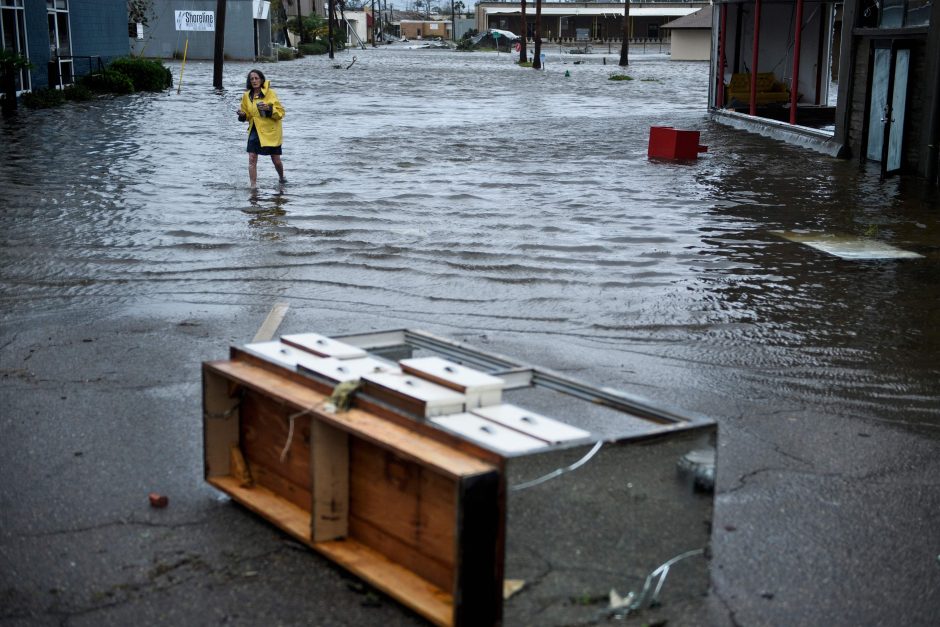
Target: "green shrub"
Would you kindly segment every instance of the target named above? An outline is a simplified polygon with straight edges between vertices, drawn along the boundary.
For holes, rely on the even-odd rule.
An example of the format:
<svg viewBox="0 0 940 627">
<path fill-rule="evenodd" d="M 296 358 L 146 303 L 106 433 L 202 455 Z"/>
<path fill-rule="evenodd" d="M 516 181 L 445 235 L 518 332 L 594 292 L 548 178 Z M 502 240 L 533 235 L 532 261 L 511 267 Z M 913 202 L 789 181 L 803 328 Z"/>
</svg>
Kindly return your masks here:
<svg viewBox="0 0 940 627">
<path fill-rule="evenodd" d="M 296 59 L 298 55 L 294 50 L 290 48 L 278 47 L 276 51 L 277 60 L 292 60 Z"/>
<path fill-rule="evenodd" d="M 136 57 L 123 57 L 114 60 L 107 69 L 119 72 L 130 78 L 135 91 L 160 91 L 172 87 L 173 82 L 171 72 L 161 61 Z"/>
<path fill-rule="evenodd" d="M 94 92 L 107 93 L 126 94 L 134 92 L 134 86 L 130 78 L 121 72 L 115 71 L 109 67 L 99 74 L 93 74 L 85 76 L 80 80 L 80 84 Z"/>
<path fill-rule="evenodd" d="M 72 101 L 87 101 L 94 98 L 93 92 L 86 86 L 80 84 L 76 84 L 66 87 L 62 92 L 65 99 Z"/>
<path fill-rule="evenodd" d="M 299 44 L 299 48 L 300 52 L 305 55 L 318 55 L 328 53 L 328 43 L 324 41 L 318 40 L 310 43 Z"/>
<path fill-rule="evenodd" d="M 38 109 L 55 107 L 65 103 L 65 97 L 61 91 L 54 89 L 40 89 L 32 92 L 26 93 L 22 96 L 22 102 L 25 107 L 32 109 Z"/>
<path fill-rule="evenodd" d="M 633 77 L 623 74 L 614 74 L 609 76 L 609 80 L 616 81 L 630 81 L 634 80 Z"/>
</svg>

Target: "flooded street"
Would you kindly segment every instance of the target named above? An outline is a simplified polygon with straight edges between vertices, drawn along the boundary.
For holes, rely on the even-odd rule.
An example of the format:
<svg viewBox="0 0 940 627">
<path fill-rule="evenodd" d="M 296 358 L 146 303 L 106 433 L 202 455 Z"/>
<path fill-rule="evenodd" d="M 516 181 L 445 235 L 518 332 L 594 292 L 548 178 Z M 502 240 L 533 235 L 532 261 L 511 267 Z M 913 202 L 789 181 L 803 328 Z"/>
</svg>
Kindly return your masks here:
<svg viewBox="0 0 940 627">
<path fill-rule="evenodd" d="M 509 55 L 391 48 L 260 65 L 285 106 L 283 187 L 267 157 L 258 158 L 259 189 L 249 190 L 244 127 L 235 118 L 249 64 L 227 63 L 224 92 L 213 91 L 211 63 L 188 61 L 180 90 L 79 103 L 1 121 L 6 150 L 0 168 L 5 193 L 0 216 L 4 397 L 12 397 L 35 383 L 12 374 L 28 366 L 18 332 L 58 316 L 164 315 L 177 323 L 197 321 L 206 312 L 231 320 L 232 327 L 168 378 L 186 395 L 198 395 L 198 361 L 225 357 L 228 344 L 245 342 L 274 302 L 288 302 L 290 330 L 335 333 L 406 327 L 427 329 L 668 405 L 714 417 L 721 426 L 712 568 L 715 624 L 862 624 L 868 621 L 923 625 L 940 610 L 940 531 L 936 528 L 940 491 L 940 198 L 909 179 L 878 180 L 876 171 L 712 123 L 706 113 L 708 64 L 672 62 L 663 54 L 634 55 L 627 70 L 633 81 L 610 81 L 618 55 L 549 55 L 544 73 L 515 67 Z M 898 261 L 844 261 L 774 234 L 799 230 L 869 237 L 924 256 Z M 649 127 L 663 125 L 699 130 L 708 149 L 694 164 L 647 160 Z M 9 443 L 0 450 L 23 473 L 31 467 Z M 33 528 L 19 509 L 11 529 Z M 15 492 L 6 491 L 0 506 L 13 507 Z M 8 414 L 5 429 L 23 427 Z M 850 596 L 851 609 L 832 600 Z M 178 420 L 198 423 L 196 412 Z"/>
</svg>

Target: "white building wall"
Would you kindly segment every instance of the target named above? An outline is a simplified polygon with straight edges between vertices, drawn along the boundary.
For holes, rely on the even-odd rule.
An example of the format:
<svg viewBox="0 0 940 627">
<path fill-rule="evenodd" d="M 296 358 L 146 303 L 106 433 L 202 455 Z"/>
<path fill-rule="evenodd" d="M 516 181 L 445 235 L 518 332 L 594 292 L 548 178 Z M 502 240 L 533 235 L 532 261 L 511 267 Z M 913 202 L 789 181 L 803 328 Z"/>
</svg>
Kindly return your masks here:
<svg viewBox="0 0 940 627">
<path fill-rule="evenodd" d="M 711 31 L 706 29 L 673 29 L 671 35 L 671 61 L 708 61 L 710 57 Z"/>
</svg>

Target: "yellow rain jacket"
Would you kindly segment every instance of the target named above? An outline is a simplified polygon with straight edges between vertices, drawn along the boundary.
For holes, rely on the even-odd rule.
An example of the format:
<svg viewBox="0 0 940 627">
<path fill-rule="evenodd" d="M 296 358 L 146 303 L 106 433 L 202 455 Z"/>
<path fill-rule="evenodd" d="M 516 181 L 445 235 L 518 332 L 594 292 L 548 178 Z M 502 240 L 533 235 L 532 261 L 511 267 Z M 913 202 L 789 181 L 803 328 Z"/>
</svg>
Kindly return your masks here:
<svg viewBox="0 0 940 627">
<path fill-rule="evenodd" d="M 262 98 L 253 100 L 250 98 L 251 90 L 247 90 L 243 96 L 240 107 L 246 114 L 249 125 L 248 130 L 250 135 L 252 127 L 257 128 L 260 144 L 264 147 L 271 147 L 282 146 L 282 121 L 286 111 L 280 102 L 276 93 L 270 86 L 270 81 L 266 80 L 262 88 Z M 271 117 L 262 116 L 257 107 L 260 101 L 272 106 Z"/>
</svg>

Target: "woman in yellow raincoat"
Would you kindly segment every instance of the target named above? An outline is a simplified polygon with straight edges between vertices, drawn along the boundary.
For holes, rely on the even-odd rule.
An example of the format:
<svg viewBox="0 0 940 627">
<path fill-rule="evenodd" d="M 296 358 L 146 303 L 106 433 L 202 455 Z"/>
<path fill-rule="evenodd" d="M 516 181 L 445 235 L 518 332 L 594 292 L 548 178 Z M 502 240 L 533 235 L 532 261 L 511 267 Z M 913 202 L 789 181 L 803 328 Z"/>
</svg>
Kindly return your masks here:
<svg viewBox="0 0 940 627">
<path fill-rule="evenodd" d="M 285 111 L 270 83 L 260 70 L 251 70 L 248 74 L 246 82 L 246 91 L 242 98 L 238 115 L 239 120 L 249 124 L 247 150 L 249 157 L 249 177 L 252 188 L 256 186 L 258 154 L 269 155 L 282 182 L 285 181 L 283 165 L 281 160 L 282 148 L 282 121 Z"/>
</svg>

